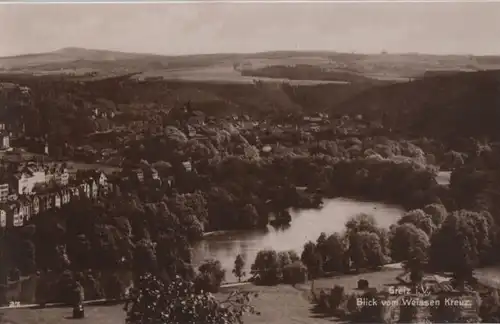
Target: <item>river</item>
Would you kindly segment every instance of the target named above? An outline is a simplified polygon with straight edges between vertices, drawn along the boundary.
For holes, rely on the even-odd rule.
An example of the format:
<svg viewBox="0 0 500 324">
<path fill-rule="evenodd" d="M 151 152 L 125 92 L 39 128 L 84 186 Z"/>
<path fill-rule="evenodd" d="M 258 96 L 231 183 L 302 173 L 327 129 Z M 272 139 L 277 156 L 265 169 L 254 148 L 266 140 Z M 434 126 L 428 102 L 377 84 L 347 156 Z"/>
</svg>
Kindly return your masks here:
<svg viewBox="0 0 500 324">
<path fill-rule="evenodd" d="M 325 200 L 323 208 L 318 210 L 303 210 L 291 211 L 292 219 L 291 225 L 287 229 L 277 230 L 269 226 L 267 230 L 245 231 L 217 233 L 210 235 L 193 247 L 193 264 L 197 266 L 206 259 L 213 258 L 219 260 L 226 271 L 226 282 L 233 282 L 237 280 L 232 273 L 235 258 L 240 253 L 244 255 L 246 260 L 247 275 L 258 251 L 269 248 L 277 251 L 294 250 L 301 255 L 304 243 L 310 240 L 315 241 L 322 232 L 330 233 L 344 231 L 346 220 L 355 215 L 361 213 L 368 213 L 374 215 L 380 227 L 387 228 L 398 220 L 404 212 L 402 208 L 381 203 L 365 202 L 341 198 Z"/>
</svg>

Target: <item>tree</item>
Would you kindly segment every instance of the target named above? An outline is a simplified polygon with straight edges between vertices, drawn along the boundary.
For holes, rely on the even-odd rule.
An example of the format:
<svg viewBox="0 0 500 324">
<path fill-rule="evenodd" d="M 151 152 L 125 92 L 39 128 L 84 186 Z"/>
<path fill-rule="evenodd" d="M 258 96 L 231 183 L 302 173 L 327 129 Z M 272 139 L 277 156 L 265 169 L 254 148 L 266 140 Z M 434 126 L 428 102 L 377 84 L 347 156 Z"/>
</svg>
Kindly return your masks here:
<svg viewBox="0 0 500 324">
<path fill-rule="evenodd" d="M 286 283 L 294 285 L 300 283 L 305 283 L 307 280 L 308 275 L 307 272 L 307 267 L 300 261 L 296 261 L 292 263 L 287 265 L 283 268 L 283 281 Z"/>
<path fill-rule="evenodd" d="M 252 295 L 248 292 L 233 291 L 226 299 L 219 301 L 209 293 L 197 293 L 192 282 L 182 280 L 180 277 L 176 277 L 169 285 L 150 274 L 144 274 L 138 282 L 137 292 L 132 298 L 130 307 L 126 307 L 127 317 L 126 324 L 156 324 L 160 323 L 173 324 L 191 323 L 196 324 L 231 324 L 242 323 L 242 315 L 247 312 L 259 314 L 249 303 Z"/>
<path fill-rule="evenodd" d="M 324 245 L 323 251 L 324 255 L 324 264 L 323 266 L 325 271 L 336 271 L 340 272 L 344 271 L 344 257 L 345 251 L 343 239 L 339 234 L 336 233 L 331 235 L 325 240 Z"/>
<path fill-rule="evenodd" d="M 246 273 L 243 270 L 245 265 L 245 261 L 242 255 L 240 254 L 238 254 L 235 260 L 234 264 L 234 268 L 232 271 L 234 275 L 238 278 L 238 282 L 241 282 L 241 278 L 245 276 Z"/>
<path fill-rule="evenodd" d="M 149 273 L 157 271 L 158 266 L 156 254 L 156 245 L 149 240 L 143 239 L 136 243 L 134 251 L 134 268 L 135 272 L 140 274 L 145 273 Z"/>
<path fill-rule="evenodd" d="M 289 250 L 288 253 L 290 259 L 292 263 L 298 261 L 300 261 L 300 257 L 298 256 L 297 252 L 293 250 Z"/>
<path fill-rule="evenodd" d="M 407 223 L 413 224 L 418 228 L 422 230 L 429 236 L 431 236 L 436 227 L 436 226 L 432 218 L 423 211 L 419 209 L 413 210 L 406 213 L 403 216 L 398 222 L 399 225 Z"/>
<path fill-rule="evenodd" d="M 301 256 L 301 260 L 303 264 L 307 267 L 309 276 L 312 278 L 318 277 L 322 272 L 322 259 L 321 255 L 317 250 L 316 246 L 311 240 L 304 245 L 304 249 Z"/>
<path fill-rule="evenodd" d="M 213 259 L 206 261 L 200 265 L 198 269 L 199 273 L 195 280 L 195 288 L 200 291 L 207 291 L 212 293 L 216 293 L 219 289 L 221 284 L 225 277 L 225 271 L 222 267 L 220 261 Z"/>
<path fill-rule="evenodd" d="M 480 213 L 463 210 L 459 210 L 452 213 L 448 216 L 437 233 L 432 237 L 430 260 L 432 265 L 436 268 L 443 271 L 453 271 L 457 280 L 469 280 L 472 276 L 472 270 L 476 267 L 487 262 L 492 254 L 492 240 L 490 236 L 492 223 L 493 221 L 488 213 Z"/>
<path fill-rule="evenodd" d="M 17 250 L 17 256 L 19 268 L 23 275 L 28 275 L 34 273 L 36 269 L 36 258 L 35 254 L 36 250 L 34 243 L 30 240 L 21 240 L 20 245 Z"/>
<path fill-rule="evenodd" d="M 394 261 L 398 262 L 410 260 L 414 258 L 425 259 L 427 258 L 428 249 L 430 245 L 429 238 L 425 232 L 418 228 L 414 224 L 408 223 L 392 227 L 392 234 L 390 242 L 391 252 L 391 256 Z"/>
<path fill-rule="evenodd" d="M 424 207 L 423 211 L 428 215 L 430 215 L 431 218 L 436 227 L 438 227 L 442 224 L 445 219 L 447 215 L 447 212 L 446 207 L 440 204 L 429 204 Z"/>
<path fill-rule="evenodd" d="M 251 274 L 257 278 L 258 283 L 265 284 L 276 284 L 280 281 L 281 273 L 280 265 L 277 252 L 273 250 L 262 250 L 258 252 L 258 253 L 254 262 L 251 267 Z"/>
</svg>

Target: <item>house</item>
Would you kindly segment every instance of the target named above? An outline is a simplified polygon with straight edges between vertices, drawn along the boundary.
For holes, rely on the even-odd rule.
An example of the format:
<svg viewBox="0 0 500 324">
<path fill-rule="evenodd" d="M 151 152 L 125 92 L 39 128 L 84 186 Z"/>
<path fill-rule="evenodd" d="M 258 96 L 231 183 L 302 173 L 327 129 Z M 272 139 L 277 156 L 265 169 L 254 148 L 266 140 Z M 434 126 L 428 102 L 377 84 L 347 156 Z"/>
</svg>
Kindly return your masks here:
<svg viewBox="0 0 500 324">
<path fill-rule="evenodd" d="M 151 168 L 151 178 L 154 180 L 160 180 L 159 174 L 157 170 L 155 168 Z"/>
<path fill-rule="evenodd" d="M 45 171 L 42 167 L 36 166 L 29 168 L 30 172 L 33 176 L 33 181 L 35 184 L 38 183 L 42 183 L 47 182 L 46 179 Z"/>
<path fill-rule="evenodd" d="M 69 189 L 64 189 L 60 191 L 61 199 L 61 203 L 62 205 L 66 205 L 66 204 L 70 203 L 71 199 L 71 193 Z"/>
<path fill-rule="evenodd" d="M 137 181 L 142 182 L 144 181 L 144 175 L 143 171 L 139 168 L 138 169 L 134 169 L 133 172 L 137 180 Z"/>
<path fill-rule="evenodd" d="M 0 145 L 0 150 L 6 150 L 10 148 L 10 138 L 9 134 L 4 133 L 0 133 L 1 138 Z"/>
<path fill-rule="evenodd" d="M 72 194 L 72 197 L 79 197 L 80 195 L 80 188 L 78 187 L 72 187 L 70 190 Z"/>
<path fill-rule="evenodd" d="M 31 211 L 32 209 L 32 215 L 36 215 L 40 213 L 41 201 L 39 197 L 38 196 L 34 196 L 32 200 L 32 206 Z"/>
<path fill-rule="evenodd" d="M 67 186 L 69 182 L 69 177 L 70 177 L 68 169 L 65 167 L 61 166 L 56 168 L 54 176 L 54 179 L 56 183 L 62 186 Z"/>
<path fill-rule="evenodd" d="M 182 162 L 183 167 L 184 167 L 187 172 L 191 172 L 192 170 L 192 165 L 190 161 L 184 161 L 186 162 Z"/>
<path fill-rule="evenodd" d="M 104 172 L 100 172 L 98 179 L 98 182 L 99 186 L 103 187 L 107 187 L 108 185 L 108 179 L 105 173 Z"/>
<path fill-rule="evenodd" d="M 60 194 L 58 193 L 56 193 L 52 195 L 53 201 L 53 206 L 56 208 L 61 208 L 62 204 L 62 199 Z"/>
<path fill-rule="evenodd" d="M 0 186 L 0 202 L 6 202 L 8 198 L 9 194 L 9 184 L 7 183 L 1 183 Z"/>
<path fill-rule="evenodd" d="M 28 198 L 26 197 L 22 197 L 19 201 L 19 210 L 23 217 L 26 222 L 27 222 L 31 219 L 32 215 L 32 205 Z"/>
<path fill-rule="evenodd" d="M 23 216 L 20 212 L 19 207 L 16 205 L 18 204 L 15 204 L 11 206 L 12 223 L 14 227 L 21 227 L 24 225 L 24 221 Z"/>
<path fill-rule="evenodd" d="M 13 175 L 12 185 L 18 194 L 31 194 L 36 184 L 46 183 L 46 174 L 44 169 L 34 164 L 28 164 L 30 165 L 25 165 L 19 168 L 18 172 Z"/>
<path fill-rule="evenodd" d="M 193 125 L 204 125 L 205 123 L 205 116 L 203 115 L 193 115 L 188 118 L 187 123 Z"/>
<path fill-rule="evenodd" d="M 256 127 L 257 125 L 257 124 L 251 121 L 241 121 L 239 125 L 240 128 L 246 130 L 250 130 Z"/>
<path fill-rule="evenodd" d="M 6 150 L 10 148 L 10 136 L 7 130 L 6 124 L 2 122 L 0 122 L 0 139 L 1 137 L 0 144 L 0 150 Z"/>
<path fill-rule="evenodd" d="M 94 199 L 97 198 L 98 194 L 99 187 L 96 181 L 92 179 L 90 179 L 88 184 L 89 186 L 89 190 L 90 198 Z"/>
<path fill-rule="evenodd" d="M 172 176 L 168 176 L 167 179 L 167 183 L 169 188 L 173 188 L 174 184 L 174 177 Z"/>
<path fill-rule="evenodd" d="M 0 227 L 3 228 L 7 227 L 7 214 L 5 208 L 1 207 L 0 208 Z"/>
<path fill-rule="evenodd" d="M 44 166 L 45 174 L 45 180 L 44 182 L 48 184 L 48 183 L 55 182 L 56 180 L 56 170 L 54 167 L 50 166 L 46 165 L 48 166 Z"/>
<path fill-rule="evenodd" d="M 33 190 L 34 187 L 36 183 L 33 174 L 31 174 L 27 172 L 19 172 L 21 173 L 17 173 L 12 177 L 14 177 L 13 184 L 16 189 L 18 194 L 30 194 Z"/>
<path fill-rule="evenodd" d="M 90 187 L 88 183 L 84 182 L 79 185 L 79 196 L 84 196 L 88 198 L 90 198 Z"/>
<path fill-rule="evenodd" d="M 52 209 L 54 204 L 54 201 L 52 196 L 48 194 L 44 195 L 40 196 L 41 208 L 43 211 L 48 211 Z"/>
</svg>

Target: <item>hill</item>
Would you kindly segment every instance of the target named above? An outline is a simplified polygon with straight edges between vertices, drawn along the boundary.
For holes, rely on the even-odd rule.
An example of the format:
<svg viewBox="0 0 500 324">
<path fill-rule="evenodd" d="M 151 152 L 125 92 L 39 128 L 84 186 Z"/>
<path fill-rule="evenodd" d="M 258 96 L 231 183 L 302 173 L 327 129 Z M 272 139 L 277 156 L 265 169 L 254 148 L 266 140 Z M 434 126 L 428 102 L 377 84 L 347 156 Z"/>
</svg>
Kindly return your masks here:
<svg viewBox="0 0 500 324">
<path fill-rule="evenodd" d="M 363 54 L 316 51 L 301 52 L 297 51 L 286 51 L 239 54 L 232 53 L 171 56 L 89 49 L 70 47 L 51 52 L 7 57 L 0 58 L 0 72 L 39 74 L 68 74 L 75 75 L 98 74 L 102 76 L 132 73 L 142 73 L 146 76 L 157 76 L 167 79 L 209 82 L 213 81 L 242 82 L 242 69 L 249 76 L 259 76 L 263 69 L 276 66 L 281 67 L 278 71 L 271 69 L 264 72 L 268 78 L 285 78 L 297 80 L 297 75 L 312 75 L 295 71 L 288 71 L 283 74 L 283 67 L 308 66 L 330 72 L 328 76 L 313 76 L 313 80 L 330 80 L 334 70 L 336 81 L 350 81 L 367 78 L 397 81 L 405 81 L 411 78 L 419 77 L 430 71 L 472 71 L 500 69 L 500 57 L 486 56 L 481 57 L 453 55 L 442 56 L 413 53 L 407 54 Z M 252 74 L 252 70 L 259 71 Z"/>
<path fill-rule="evenodd" d="M 382 121 L 384 125 L 396 131 L 410 132 L 418 136 L 427 136 L 436 138 L 449 139 L 456 137 L 469 137 L 499 139 L 498 123 L 500 119 L 500 71 L 483 71 L 481 72 L 450 74 L 431 77 L 427 77 L 410 82 L 372 87 L 341 103 L 330 107 L 328 111 L 343 114 L 362 114 L 365 119 Z"/>
</svg>

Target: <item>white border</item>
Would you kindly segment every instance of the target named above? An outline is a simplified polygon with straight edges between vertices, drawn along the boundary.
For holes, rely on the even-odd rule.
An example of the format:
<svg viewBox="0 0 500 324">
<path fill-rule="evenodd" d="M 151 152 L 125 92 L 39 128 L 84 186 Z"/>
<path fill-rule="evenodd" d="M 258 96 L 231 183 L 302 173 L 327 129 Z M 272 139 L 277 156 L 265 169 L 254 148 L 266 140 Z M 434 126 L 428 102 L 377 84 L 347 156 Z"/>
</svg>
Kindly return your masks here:
<svg viewBox="0 0 500 324">
<path fill-rule="evenodd" d="M 121 0 L 111 1 L 107 0 L 99 1 L 90 0 L 90 1 L 83 0 L 65 1 L 64 0 L 58 1 L 50 0 L 46 1 L 42 0 L 26 0 L 8 1 L 0 0 L 0 5 L 5 4 L 206 4 L 229 3 L 243 4 L 252 3 L 312 3 L 338 3 L 347 4 L 351 3 L 356 4 L 379 3 L 500 3 L 500 0 L 146 0 L 142 1 L 138 0 Z"/>
</svg>

